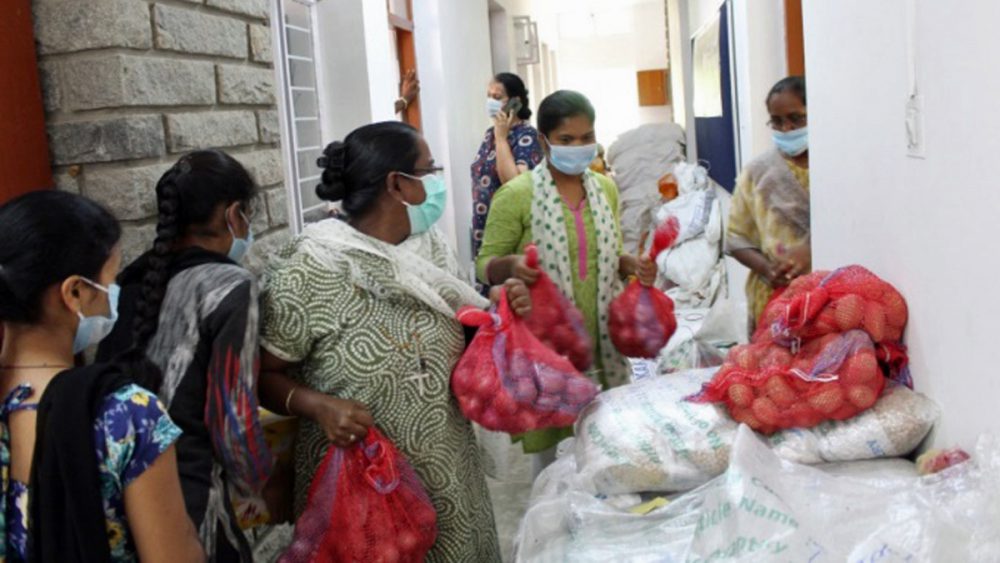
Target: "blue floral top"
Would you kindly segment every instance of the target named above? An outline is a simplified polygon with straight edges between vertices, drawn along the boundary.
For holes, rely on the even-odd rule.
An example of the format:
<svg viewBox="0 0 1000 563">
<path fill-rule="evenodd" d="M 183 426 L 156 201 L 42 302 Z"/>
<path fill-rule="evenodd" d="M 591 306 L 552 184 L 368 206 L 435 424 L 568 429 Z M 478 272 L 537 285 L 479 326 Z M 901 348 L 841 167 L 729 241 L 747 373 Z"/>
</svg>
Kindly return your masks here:
<svg viewBox="0 0 1000 563">
<path fill-rule="evenodd" d="M 502 186 L 497 171 L 496 150 L 494 130 L 491 126 L 486 132 L 485 137 L 471 168 L 474 201 L 472 243 L 473 257 L 477 255 L 482 242 L 486 222 L 493 194 Z M 534 169 L 544 157 L 536 129 L 525 121 L 513 126 L 508 134 L 507 141 L 511 148 L 516 164 L 525 166 L 529 170 Z"/>
<path fill-rule="evenodd" d="M 105 398 L 101 414 L 94 420 L 94 441 L 96 448 L 111 558 L 114 562 L 137 561 L 135 547 L 127 526 L 124 499 L 124 489 L 138 477 L 167 449 L 177 440 L 181 432 L 165 412 L 165 408 L 152 393 L 134 384 L 125 386 Z M 24 403 L 32 394 L 32 388 L 25 384 L 14 389 L 0 406 L 0 476 L 4 494 L 0 496 L 0 502 L 3 506 L 0 516 L 6 538 L 6 542 L 0 542 L 0 559 L 22 561 L 26 560 L 28 502 L 28 486 L 24 483 L 10 479 L 10 436 L 7 424 L 10 413 L 20 410 L 35 410 L 38 403 Z"/>
</svg>

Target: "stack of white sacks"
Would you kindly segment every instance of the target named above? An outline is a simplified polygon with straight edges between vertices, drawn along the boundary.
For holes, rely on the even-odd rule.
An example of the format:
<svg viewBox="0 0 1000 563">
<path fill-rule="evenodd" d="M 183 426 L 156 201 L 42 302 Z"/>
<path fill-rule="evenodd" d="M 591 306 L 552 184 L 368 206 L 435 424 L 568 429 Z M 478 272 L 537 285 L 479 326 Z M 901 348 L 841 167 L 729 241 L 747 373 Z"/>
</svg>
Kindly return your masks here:
<svg viewBox="0 0 1000 563">
<path fill-rule="evenodd" d="M 684 159 L 685 133 L 679 125 L 672 123 L 656 123 L 643 125 L 620 135 L 608 149 L 606 157 L 612 169 L 613 177 L 619 189 L 620 197 L 622 234 L 626 251 L 633 254 L 637 253 L 642 233 L 649 232 L 655 212 L 662 201 L 658 188 L 658 180 L 674 170 L 675 165 Z"/>
<path fill-rule="evenodd" d="M 576 436 L 560 444 L 559 459 L 538 478 L 515 547 L 517 561 L 706 561 L 720 559 L 751 561 L 896 561 L 1000 561 L 1000 445 L 985 437 L 973 460 L 928 477 L 918 477 L 913 463 L 900 458 L 916 449 L 940 415 L 937 405 L 926 397 L 903 386 L 891 387 L 874 407 L 851 420 L 826 423 L 807 430 L 787 430 L 764 438 L 732 421 L 722 406 L 684 401 L 712 377 L 717 367 L 656 376 L 604 393 L 583 412 L 576 426 Z M 661 496 L 670 502 L 648 503 Z"/>
<path fill-rule="evenodd" d="M 655 213 L 653 228 L 672 217 L 676 217 L 681 227 L 676 241 L 672 247 L 662 252 L 657 259 L 659 272 L 658 285 L 664 287 L 671 286 L 666 292 L 679 309 L 703 308 L 711 306 L 724 288 L 726 279 L 725 264 L 722 253 L 722 240 L 724 233 L 724 225 L 720 192 L 724 192 L 711 181 L 705 168 L 698 165 L 683 162 L 676 165 L 672 173 L 677 181 L 678 197 L 659 206 Z"/>
</svg>

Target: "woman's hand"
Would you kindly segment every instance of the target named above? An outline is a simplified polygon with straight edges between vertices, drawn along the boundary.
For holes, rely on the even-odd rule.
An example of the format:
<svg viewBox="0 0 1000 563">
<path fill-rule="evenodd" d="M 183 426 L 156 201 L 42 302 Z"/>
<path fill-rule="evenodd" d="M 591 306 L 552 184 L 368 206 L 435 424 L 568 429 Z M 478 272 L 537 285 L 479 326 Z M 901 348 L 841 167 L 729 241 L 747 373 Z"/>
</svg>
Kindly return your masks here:
<svg viewBox="0 0 1000 563">
<path fill-rule="evenodd" d="M 627 278 L 631 276 L 636 276 L 643 285 L 650 287 L 654 285 L 657 278 L 658 268 L 655 262 L 647 256 L 640 258 L 627 254 L 622 254 L 619 259 L 619 272 L 621 276 Z"/>
<path fill-rule="evenodd" d="M 410 69 L 403 75 L 400 91 L 400 97 L 406 100 L 407 104 L 412 104 L 420 92 L 420 84 L 419 80 L 416 76 L 416 72 L 414 69 Z"/>
<path fill-rule="evenodd" d="M 789 282 L 811 271 L 811 246 L 807 243 L 792 246 L 789 250 L 782 246 L 778 246 L 778 251 L 785 278 Z"/>
<path fill-rule="evenodd" d="M 507 142 L 507 138 L 510 131 L 516 118 L 516 114 L 512 113 L 508 115 L 505 111 L 501 110 L 493 117 L 494 127 L 494 135 L 497 145 Z"/>
<path fill-rule="evenodd" d="M 531 313 L 532 303 L 529 290 L 526 284 L 521 279 L 510 279 L 505 282 L 503 288 L 507 293 L 508 302 L 513 312 L 520 317 L 524 317 Z"/>
<path fill-rule="evenodd" d="M 785 261 L 771 261 L 764 270 L 758 272 L 772 288 L 779 288 L 787 286 L 793 278 L 788 275 L 794 265 Z"/>
<path fill-rule="evenodd" d="M 530 286 L 537 282 L 540 274 L 540 270 L 532 268 L 527 265 L 527 261 L 524 255 L 516 256 L 516 259 L 513 270 L 512 277 L 525 283 Z"/>
<path fill-rule="evenodd" d="M 352 400 L 335 398 L 321 393 L 316 393 L 313 397 L 312 403 L 305 414 L 322 428 L 328 440 L 338 447 L 345 447 L 349 446 L 365 437 L 370 427 L 374 425 L 374 420 L 367 407 L 361 403 Z"/>
<path fill-rule="evenodd" d="M 658 267 L 654 260 L 645 255 L 645 257 L 639 258 L 638 261 L 635 274 L 641 284 L 648 287 L 652 287 L 655 283 L 658 271 Z"/>
</svg>

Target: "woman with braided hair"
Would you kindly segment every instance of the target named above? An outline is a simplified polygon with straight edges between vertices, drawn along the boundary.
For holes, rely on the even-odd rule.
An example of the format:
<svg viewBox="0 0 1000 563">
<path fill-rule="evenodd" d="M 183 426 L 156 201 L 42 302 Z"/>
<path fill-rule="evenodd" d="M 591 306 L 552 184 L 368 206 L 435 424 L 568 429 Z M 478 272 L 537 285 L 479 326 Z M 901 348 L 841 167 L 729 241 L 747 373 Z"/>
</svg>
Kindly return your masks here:
<svg viewBox="0 0 1000 563">
<path fill-rule="evenodd" d="M 157 235 L 152 249 L 132 263 L 118 278 L 122 288 L 120 322 L 99 349 L 99 360 L 130 352 L 148 360 L 158 367 L 143 385 L 157 392 L 183 433 L 177 443 L 178 466 L 187 509 L 212 561 L 251 561 L 249 545 L 240 530 L 232 508 L 231 489 L 242 498 L 255 498 L 269 477 L 271 460 L 257 416 L 258 290 L 254 276 L 238 264 L 252 242 L 250 204 L 257 190 L 251 177 L 239 162 L 220 150 L 200 150 L 185 155 L 161 177 L 156 187 L 158 210 Z"/>
</svg>

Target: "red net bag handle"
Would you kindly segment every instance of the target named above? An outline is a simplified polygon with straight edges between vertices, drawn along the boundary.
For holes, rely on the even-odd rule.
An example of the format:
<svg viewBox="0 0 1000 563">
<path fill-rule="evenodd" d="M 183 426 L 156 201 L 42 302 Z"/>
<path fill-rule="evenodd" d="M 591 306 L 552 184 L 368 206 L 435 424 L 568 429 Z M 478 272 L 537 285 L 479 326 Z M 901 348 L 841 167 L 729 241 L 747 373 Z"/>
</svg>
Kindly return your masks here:
<svg viewBox="0 0 1000 563">
<path fill-rule="evenodd" d="M 539 269 L 539 257 L 537 245 L 533 243 L 529 243 L 524 250 L 525 262 L 528 267 L 534 269 Z"/>
<path fill-rule="evenodd" d="M 383 444 L 383 438 L 370 428 L 368 433 L 363 442 L 359 447 L 367 462 L 364 473 L 365 480 L 380 494 L 388 494 L 394 491 L 400 484 L 400 476 L 393 456 L 389 456 Z"/>
<path fill-rule="evenodd" d="M 679 236 L 680 230 L 679 219 L 675 216 L 671 215 L 667 220 L 662 223 L 656 228 L 649 255 L 651 259 L 655 260 L 661 252 L 673 246 Z"/>
</svg>

